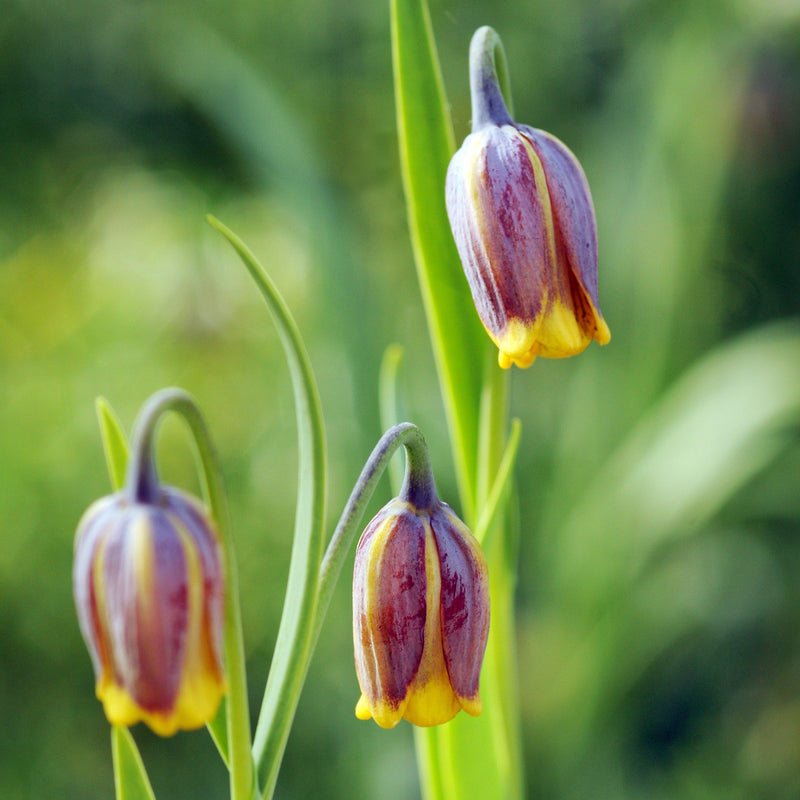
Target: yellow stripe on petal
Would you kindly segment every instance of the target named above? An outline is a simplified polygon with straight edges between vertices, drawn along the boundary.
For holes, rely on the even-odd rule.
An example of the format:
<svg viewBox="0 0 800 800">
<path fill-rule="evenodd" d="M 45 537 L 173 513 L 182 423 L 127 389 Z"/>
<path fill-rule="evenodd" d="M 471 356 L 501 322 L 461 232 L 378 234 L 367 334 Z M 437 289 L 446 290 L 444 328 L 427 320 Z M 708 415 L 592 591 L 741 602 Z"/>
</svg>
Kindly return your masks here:
<svg viewBox="0 0 800 800">
<path fill-rule="evenodd" d="M 523 143 L 529 158 L 534 175 L 537 199 L 545 225 L 546 235 L 546 244 L 549 256 L 548 263 L 555 269 L 557 262 L 554 221 L 553 216 L 551 202 L 544 169 L 540 159 L 527 137 L 522 134 L 512 126 L 505 126 L 508 130 L 512 131 Z"/>
<path fill-rule="evenodd" d="M 355 712 L 356 717 L 361 720 L 368 720 L 372 718 L 372 714 L 369 705 L 362 693 L 356 705 Z"/>
<path fill-rule="evenodd" d="M 441 614 L 441 580 L 438 551 L 429 521 L 425 521 L 426 600 L 425 644 L 421 661 L 413 683 L 408 693 L 403 716 L 413 724 L 426 727 L 444 723 L 452 719 L 461 707 L 450 683 L 442 647 Z"/>
<path fill-rule="evenodd" d="M 188 594 L 188 609 L 183 671 L 173 713 L 177 726 L 181 729 L 193 729 L 201 727 L 215 715 L 222 697 L 226 690 L 225 682 L 213 650 L 212 633 L 208 628 L 210 622 L 207 618 L 204 601 L 204 581 L 199 556 L 195 542 L 177 519 L 172 519 L 180 538 L 186 563 Z"/>
<path fill-rule="evenodd" d="M 475 698 L 460 698 L 460 706 L 464 711 L 472 716 L 479 716 L 482 711 L 482 702 L 479 694 Z"/>
<path fill-rule="evenodd" d="M 550 358 L 559 358 L 573 356 L 583 351 L 591 341 L 591 334 L 581 328 L 575 316 L 574 309 L 557 298 L 549 308 L 538 331 L 539 355 Z"/>
<path fill-rule="evenodd" d="M 103 704 L 104 712 L 109 722 L 113 725 L 119 725 L 128 727 L 142 720 L 142 710 L 122 687 L 114 683 L 110 677 L 105 677 L 97 683 L 96 694 Z"/>
</svg>

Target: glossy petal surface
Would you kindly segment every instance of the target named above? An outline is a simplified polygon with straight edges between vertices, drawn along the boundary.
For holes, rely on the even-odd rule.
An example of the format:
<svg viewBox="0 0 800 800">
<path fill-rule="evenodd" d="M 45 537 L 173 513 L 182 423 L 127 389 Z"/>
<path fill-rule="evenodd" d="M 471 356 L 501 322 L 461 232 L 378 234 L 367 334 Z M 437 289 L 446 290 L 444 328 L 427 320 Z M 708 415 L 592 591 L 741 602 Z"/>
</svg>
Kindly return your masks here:
<svg viewBox="0 0 800 800">
<path fill-rule="evenodd" d="M 485 560 L 475 539 L 447 506 L 436 501 L 432 511 L 420 511 L 398 497 L 381 510 L 364 531 L 356 553 L 353 590 L 355 664 L 362 694 L 355 711 L 360 719 L 374 718 L 381 727 L 391 728 L 403 718 L 416 725 L 427 726 L 445 723 L 463 708 L 472 714 L 481 713 L 478 680 L 488 632 L 489 602 Z"/>
<path fill-rule="evenodd" d="M 407 694 L 417 673 L 424 649 L 426 608 L 425 524 L 404 502 L 395 500 L 385 507 L 366 529 L 358 545 L 355 562 L 353 599 L 356 670 L 365 700 L 371 714 L 381 727 L 392 727 L 402 718 Z"/>
<path fill-rule="evenodd" d="M 432 525 L 440 564 L 441 586 L 442 645 L 451 685 L 463 708 L 471 714 L 480 714 L 479 680 L 481 664 L 488 637 L 490 611 L 488 577 L 485 558 L 479 545 L 468 529 L 445 504 L 432 516 Z"/>
</svg>

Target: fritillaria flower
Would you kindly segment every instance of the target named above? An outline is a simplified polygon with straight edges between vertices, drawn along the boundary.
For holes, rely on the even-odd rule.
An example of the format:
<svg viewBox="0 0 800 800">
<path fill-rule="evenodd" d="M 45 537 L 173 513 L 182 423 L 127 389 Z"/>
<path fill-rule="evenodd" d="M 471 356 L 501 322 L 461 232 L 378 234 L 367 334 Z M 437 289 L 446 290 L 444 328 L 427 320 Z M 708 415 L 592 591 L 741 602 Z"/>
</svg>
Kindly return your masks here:
<svg viewBox="0 0 800 800">
<path fill-rule="evenodd" d="M 472 131 L 451 161 L 447 174 L 446 204 L 455 240 L 481 322 L 498 348 L 500 367 L 529 366 L 538 355 L 553 358 L 570 356 L 582 352 L 592 339 L 606 345 L 611 335 L 599 309 L 597 279 L 597 236 L 594 210 L 588 184 L 579 162 L 566 146 L 549 133 L 513 122 L 499 87 L 493 53 L 498 36 L 489 28 L 480 28 L 473 38 L 470 54 L 472 109 Z"/>
<path fill-rule="evenodd" d="M 95 502 L 82 517 L 76 534 L 73 585 L 81 630 L 91 655 L 96 675 L 96 693 L 111 724 L 128 726 L 143 720 L 157 733 L 165 736 L 202 726 L 215 715 L 226 687 L 222 665 L 223 585 L 218 536 L 202 505 L 189 495 L 169 487 L 155 486 L 142 498 L 126 489 Z"/>
<path fill-rule="evenodd" d="M 479 676 L 488 634 L 489 616 L 489 593 L 485 558 L 475 538 L 449 507 L 438 500 L 433 490 L 430 502 L 418 508 L 405 493 L 388 503 L 371 521 L 361 536 L 356 553 L 353 589 L 354 640 L 356 670 L 362 694 L 355 711 L 360 720 L 372 717 L 382 728 L 392 728 L 403 718 L 421 727 L 446 723 L 462 709 L 472 715 L 480 714 Z"/>
</svg>

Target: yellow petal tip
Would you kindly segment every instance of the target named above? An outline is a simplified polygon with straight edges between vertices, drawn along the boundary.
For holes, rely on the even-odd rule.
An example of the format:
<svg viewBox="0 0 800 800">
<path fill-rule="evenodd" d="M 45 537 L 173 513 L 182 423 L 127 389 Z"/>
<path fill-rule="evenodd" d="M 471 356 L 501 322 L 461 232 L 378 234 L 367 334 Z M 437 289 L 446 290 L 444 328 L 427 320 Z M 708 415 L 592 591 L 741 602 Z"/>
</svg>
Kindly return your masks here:
<svg viewBox="0 0 800 800">
<path fill-rule="evenodd" d="M 373 716 L 370 710 L 363 693 L 357 703 L 355 709 L 355 714 L 358 719 L 363 720 L 368 720 Z"/>
<path fill-rule="evenodd" d="M 594 338 L 601 346 L 609 343 L 611 339 L 611 335 L 610 330 L 604 319 L 598 317 L 597 326 L 594 334 Z"/>
</svg>

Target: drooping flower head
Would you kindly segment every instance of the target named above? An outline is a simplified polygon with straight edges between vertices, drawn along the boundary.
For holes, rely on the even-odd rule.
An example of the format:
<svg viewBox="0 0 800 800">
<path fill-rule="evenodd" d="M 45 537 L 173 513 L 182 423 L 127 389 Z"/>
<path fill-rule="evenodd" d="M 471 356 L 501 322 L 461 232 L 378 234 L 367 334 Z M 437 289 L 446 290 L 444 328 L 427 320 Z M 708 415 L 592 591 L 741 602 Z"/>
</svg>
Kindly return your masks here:
<svg viewBox="0 0 800 800">
<path fill-rule="evenodd" d="M 356 551 L 353 588 L 354 642 L 356 670 L 362 694 L 355 711 L 360 720 L 372 718 L 383 728 L 392 728 L 403 718 L 421 727 L 446 723 L 462 709 L 473 715 L 480 714 L 479 675 L 488 635 L 489 615 L 489 591 L 485 557 L 472 534 L 447 505 L 438 500 L 431 481 L 429 493 L 404 492 L 381 509 L 363 532 Z"/>
<path fill-rule="evenodd" d="M 446 185 L 446 204 L 454 236 L 478 313 L 487 331 L 499 349 L 499 364 L 506 369 L 513 363 L 527 368 L 538 355 L 554 358 L 570 356 L 582 352 L 593 338 L 604 345 L 611 335 L 599 309 L 597 278 L 597 236 L 594 210 L 588 184 L 579 162 L 566 146 L 549 133 L 513 122 L 499 87 L 493 54 L 500 41 L 492 29 L 483 27 L 473 36 L 470 55 L 473 130 L 450 162 Z"/>
<path fill-rule="evenodd" d="M 82 517 L 76 533 L 73 573 L 73 589 L 80 626 L 94 665 L 97 695 L 111 724 L 129 726 L 143 720 L 155 732 L 166 737 L 181 729 L 198 728 L 214 717 L 225 690 L 222 656 L 224 586 L 217 532 L 200 502 L 179 490 L 157 484 L 153 474 L 95 502 Z"/>
</svg>

